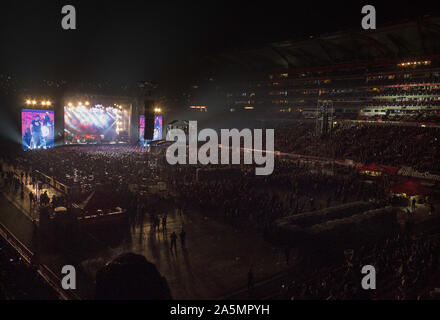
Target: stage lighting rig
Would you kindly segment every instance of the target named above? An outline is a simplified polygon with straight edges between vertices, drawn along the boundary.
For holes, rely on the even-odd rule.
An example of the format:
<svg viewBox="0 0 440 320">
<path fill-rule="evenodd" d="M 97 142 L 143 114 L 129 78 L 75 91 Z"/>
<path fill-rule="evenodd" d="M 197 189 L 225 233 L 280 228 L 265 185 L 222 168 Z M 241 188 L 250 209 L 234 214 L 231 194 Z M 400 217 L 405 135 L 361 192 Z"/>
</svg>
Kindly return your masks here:
<svg viewBox="0 0 440 320">
<path fill-rule="evenodd" d="M 52 105 L 52 103 L 50 100 L 44 99 L 37 101 L 36 99 L 26 98 L 24 103 L 28 106 L 36 106 L 38 105 L 44 107 L 48 107 Z"/>
</svg>

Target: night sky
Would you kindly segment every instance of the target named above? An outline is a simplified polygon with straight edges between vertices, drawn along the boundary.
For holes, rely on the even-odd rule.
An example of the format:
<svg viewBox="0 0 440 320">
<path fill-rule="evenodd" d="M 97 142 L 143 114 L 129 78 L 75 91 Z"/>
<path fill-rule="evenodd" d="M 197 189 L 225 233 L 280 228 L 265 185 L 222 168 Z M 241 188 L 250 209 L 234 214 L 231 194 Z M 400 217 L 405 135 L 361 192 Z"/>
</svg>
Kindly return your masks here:
<svg viewBox="0 0 440 320">
<path fill-rule="evenodd" d="M 0 14 L 1 60 L 1 70 L 20 77 L 32 77 L 36 79 L 67 80 L 84 80 L 91 81 L 108 79 L 131 82 L 141 79 L 162 79 L 172 75 L 185 66 L 203 56 L 242 48 L 257 47 L 269 42 L 307 37 L 340 30 L 360 28 L 361 8 L 363 4 L 374 4 L 378 12 L 378 25 L 432 13 L 432 9 L 418 8 L 418 2 L 392 1 L 383 2 L 330 1 L 323 2 L 309 1 L 282 1 L 274 0 L 262 2 L 254 1 L 182 1 L 174 3 L 146 1 L 58 1 L 3 1 Z M 75 5 L 77 12 L 77 30 L 64 31 L 61 27 L 61 7 L 68 4 Z"/>
</svg>

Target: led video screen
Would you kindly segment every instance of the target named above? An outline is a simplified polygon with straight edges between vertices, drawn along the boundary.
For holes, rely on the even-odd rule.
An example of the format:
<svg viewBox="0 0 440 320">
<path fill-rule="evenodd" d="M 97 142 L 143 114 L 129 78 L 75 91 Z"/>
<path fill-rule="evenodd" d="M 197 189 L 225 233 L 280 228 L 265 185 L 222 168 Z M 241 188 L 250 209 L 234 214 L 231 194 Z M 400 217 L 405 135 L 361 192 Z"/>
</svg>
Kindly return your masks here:
<svg viewBox="0 0 440 320">
<path fill-rule="evenodd" d="M 79 106 L 72 106 L 64 107 L 64 128 L 65 144 L 82 144 L 128 142 L 128 137 L 129 115 L 125 110 L 117 107 L 105 107 L 101 105 L 97 105 L 89 107 L 81 105 Z"/>
<path fill-rule="evenodd" d="M 40 110 L 22 109 L 22 144 L 23 150 L 48 149 L 54 147 L 54 127 L 55 113 L 51 110 Z"/>
<path fill-rule="evenodd" d="M 144 140 L 145 120 L 145 116 L 141 115 L 143 116 L 140 116 L 140 128 L 139 132 L 140 142 L 141 145 L 145 145 L 149 143 L 148 142 L 152 141 L 161 140 L 162 138 L 162 133 L 163 117 L 161 116 L 155 116 L 154 119 L 154 128 L 153 139 L 151 140 Z"/>
</svg>

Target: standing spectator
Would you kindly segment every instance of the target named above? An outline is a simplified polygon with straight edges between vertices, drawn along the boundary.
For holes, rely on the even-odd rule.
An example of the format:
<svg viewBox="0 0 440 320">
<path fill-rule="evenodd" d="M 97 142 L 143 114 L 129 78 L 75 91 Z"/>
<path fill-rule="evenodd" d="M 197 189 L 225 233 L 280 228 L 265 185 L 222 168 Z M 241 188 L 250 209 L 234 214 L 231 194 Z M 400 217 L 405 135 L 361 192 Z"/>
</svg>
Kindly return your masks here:
<svg viewBox="0 0 440 320">
<path fill-rule="evenodd" d="M 173 249 L 173 247 L 176 252 L 177 252 L 177 236 L 175 232 L 173 231 L 170 237 L 171 241 L 171 252 Z"/>
<path fill-rule="evenodd" d="M 34 199 L 34 196 L 31 190 L 29 193 L 29 194 L 30 211 L 32 211 L 32 207 Z"/>
<path fill-rule="evenodd" d="M 182 229 L 180 233 L 180 237 L 181 243 L 182 248 L 185 248 L 185 240 L 186 234 L 182 226 Z"/>
<path fill-rule="evenodd" d="M 167 217 L 165 214 L 162 218 L 162 228 L 163 232 L 166 232 L 167 226 L 166 228 L 167 222 Z"/>
</svg>

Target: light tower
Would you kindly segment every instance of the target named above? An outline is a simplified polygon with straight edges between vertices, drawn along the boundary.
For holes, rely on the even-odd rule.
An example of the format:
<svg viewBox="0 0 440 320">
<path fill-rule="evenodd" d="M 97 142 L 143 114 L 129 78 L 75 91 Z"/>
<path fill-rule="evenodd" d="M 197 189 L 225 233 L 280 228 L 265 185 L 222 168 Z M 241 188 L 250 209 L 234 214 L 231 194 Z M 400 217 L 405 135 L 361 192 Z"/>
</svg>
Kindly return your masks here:
<svg viewBox="0 0 440 320">
<path fill-rule="evenodd" d="M 333 100 L 324 100 L 318 99 L 316 111 L 316 134 L 318 137 L 322 136 L 326 136 L 331 134 L 333 127 L 334 113 Z"/>
</svg>

